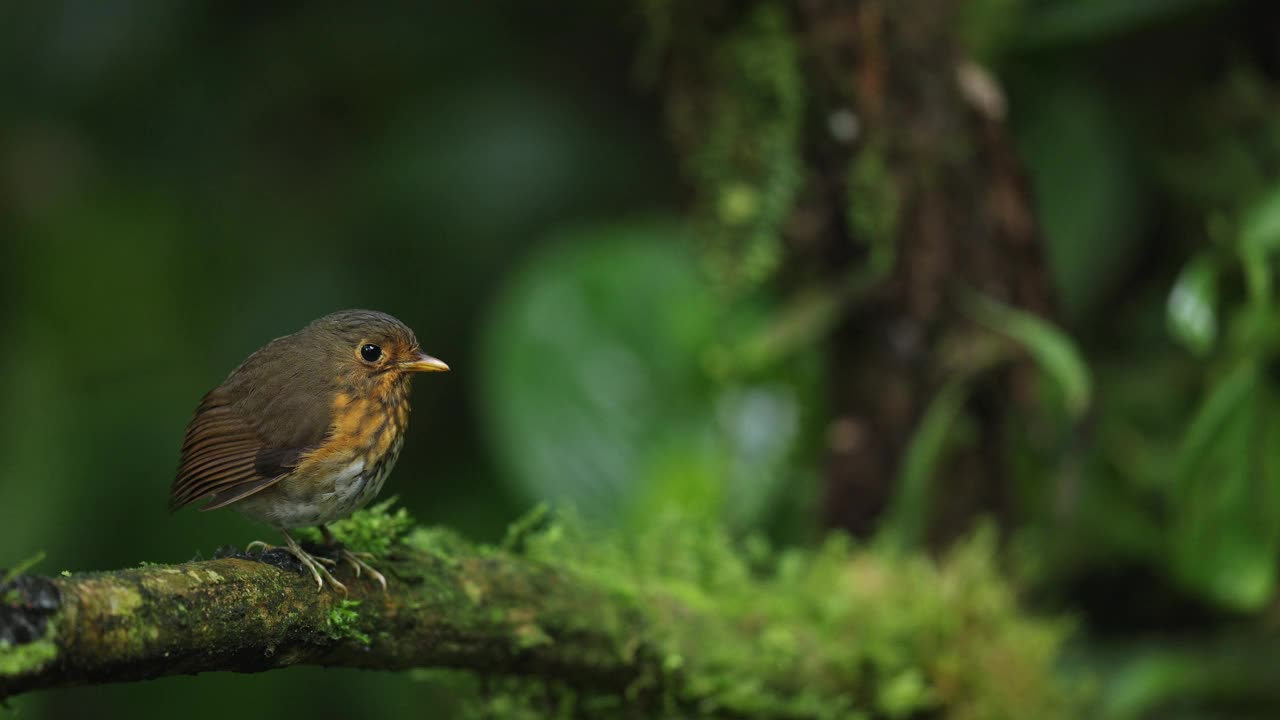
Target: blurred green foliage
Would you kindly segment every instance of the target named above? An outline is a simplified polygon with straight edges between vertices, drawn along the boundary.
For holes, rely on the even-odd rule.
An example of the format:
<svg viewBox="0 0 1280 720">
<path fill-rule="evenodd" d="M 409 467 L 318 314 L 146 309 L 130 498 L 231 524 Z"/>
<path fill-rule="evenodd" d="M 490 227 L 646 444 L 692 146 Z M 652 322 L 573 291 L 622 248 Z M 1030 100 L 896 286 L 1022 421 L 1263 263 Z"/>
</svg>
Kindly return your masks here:
<svg viewBox="0 0 1280 720">
<path fill-rule="evenodd" d="M 553 241 L 524 268 L 496 305 L 485 346 L 484 393 L 492 439 L 515 490 L 531 500 L 543 498 L 576 508 L 585 517 L 604 526 L 642 527 L 651 516 L 676 507 L 692 517 L 720 519 L 737 528 L 757 527 L 773 508 L 780 489 L 796 484 L 803 408 L 812 404 L 816 377 L 801 364 L 750 377 L 722 377 L 707 370 L 705 359 L 721 344 L 730 343 L 738 326 L 749 332 L 752 323 L 726 318 L 722 303 L 699 273 L 688 231 L 673 223 L 649 223 L 579 229 Z"/>
<path fill-rule="evenodd" d="M 1280 551 L 1280 477 L 1276 476 L 1275 412 L 1280 409 L 1273 369 L 1280 312 L 1273 298 L 1276 191 L 1280 191 L 1280 124 L 1277 119 L 1275 12 L 1263 3 L 1153 0 L 1128 3 L 1021 2 L 1019 31 L 1005 32 L 990 54 L 1011 95 L 1013 123 L 1036 187 L 1051 263 L 1071 334 L 1093 370 L 1095 403 L 1083 427 L 1047 414 L 1023 427 L 1024 447 L 1013 448 L 1030 519 L 1021 531 L 1028 578 L 1043 594 L 1082 609 L 1107 640 L 1085 655 L 1105 663 L 1113 716 L 1269 716 L 1280 703 L 1270 676 L 1224 670 L 1259 652 L 1235 631 L 1240 621 L 1270 627 L 1264 619 L 1276 596 L 1276 564 Z M 1163 646 L 1145 640 L 1152 632 L 1169 638 Z"/>
</svg>

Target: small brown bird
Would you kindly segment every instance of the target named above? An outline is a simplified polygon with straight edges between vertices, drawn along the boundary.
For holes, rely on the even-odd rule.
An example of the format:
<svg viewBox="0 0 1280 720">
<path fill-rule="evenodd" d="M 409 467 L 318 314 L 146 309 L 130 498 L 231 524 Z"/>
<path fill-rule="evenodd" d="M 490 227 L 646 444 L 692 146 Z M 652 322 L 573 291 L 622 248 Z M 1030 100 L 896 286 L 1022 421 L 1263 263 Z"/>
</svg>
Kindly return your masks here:
<svg viewBox="0 0 1280 720">
<path fill-rule="evenodd" d="M 408 397 L 413 373 L 450 370 L 445 363 L 422 352 L 412 330 L 390 315 L 366 310 L 346 310 L 322 317 L 295 333 L 275 339 L 251 355 L 200 402 L 187 429 L 177 474 L 170 491 L 170 507 L 175 510 L 198 500 L 208 500 L 202 511 L 232 506 L 249 517 L 275 527 L 284 535 L 286 549 L 308 568 L 322 590 L 325 581 L 345 593 L 346 589 L 325 567 L 334 561 L 308 554 L 289 533 L 288 529 L 316 525 L 330 544 L 334 538 L 325 526 L 366 505 L 379 493 L 400 452 L 409 415 Z M 359 573 L 365 570 L 386 589 L 386 578 L 344 547 L 340 555 Z M 270 548 L 259 540 L 249 547 Z"/>
</svg>

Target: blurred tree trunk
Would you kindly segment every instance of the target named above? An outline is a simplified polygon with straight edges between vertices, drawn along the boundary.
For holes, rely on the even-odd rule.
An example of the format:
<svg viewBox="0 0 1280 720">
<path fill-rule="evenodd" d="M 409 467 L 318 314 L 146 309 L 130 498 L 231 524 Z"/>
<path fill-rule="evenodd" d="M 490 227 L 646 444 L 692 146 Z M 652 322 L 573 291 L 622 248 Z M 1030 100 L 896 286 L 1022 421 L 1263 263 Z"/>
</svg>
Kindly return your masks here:
<svg viewBox="0 0 1280 720">
<path fill-rule="evenodd" d="M 954 292 L 961 287 L 1039 314 L 1048 313 L 1050 297 L 1029 196 L 1005 126 L 1003 96 L 992 78 L 963 54 L 958 37 L 960 3 L 941 0 L 761 0 L 754 2 L 707 2 L 678 6 L 652 1 L 645 5 L 662 60 L 662 84 L 675 138 L 694 187 L 696 213 L 730 292 L 745 293 L 769 280 L 795 298 L 819 296 L 828 308 L 805 341 L 826 343 L 830 416 L 823 515 L 827 524 L 865 535 L 873 531 L 893 494 L 905 451 L 925 410 L 949 378 L 971 370 L 983 332 L 959 311 Z M 945 488 L 931 507 L 930 539 L 943 542 L 966 529 L 979 511 L 1006 518 L 1012 509 L 1001 456 L 1006 421 L 1013 404 L 1027 399 L 1024 369 L 1009 365 L 980 375 L 966 405 L 971 440 L 945 456 Z"/>
<path fill-rule="evenodd" d="M 799 22 L 813 69 L 815 113 L 830 115 L 850 107 L 861 120 L 866 138 L 840 158 L 838 145 L 819 140 L 810 146 L 810 183 L 800 210 L 827 219 L 809 246 L 827 256 L 867 241 L 843 221 L 842 198 L 856 205 L 873 199 L 851 192 L 841 170 L 869 143 L 882 144 L 888 172 L 884 178 L 899 201 L 895 236 L 896 260 L 890 273 L 866 301 L 851 309 L 830 341 L 833 420 L 827 470 L 826 521 L 866 533 L 888 499 L 903 451 L 922 413 L 950 371 L 948 347 L 961 347 L 976 330 L 947 298 L 956 281 L 1010 304 L 1045 314 L 1049 307 L 1048 289 L 1028 194 L 1002 120 L 1004 109 L 998 88 L 958 47 L 955 1 L 811 0 L 801 4 Z M 976 511 L 990 511 L 1003 518 L 1011 509 L 1004 475 L 1001 436 L 1015 391 L 1016 370 L 989 377 L 969 407 L 977 422 L 977 440 L 949 460 L 935 529 L 945 537 L 958 532 Z M 798 261 L 822 263 L 819 254 L 798 253 Z"/>
</svg>

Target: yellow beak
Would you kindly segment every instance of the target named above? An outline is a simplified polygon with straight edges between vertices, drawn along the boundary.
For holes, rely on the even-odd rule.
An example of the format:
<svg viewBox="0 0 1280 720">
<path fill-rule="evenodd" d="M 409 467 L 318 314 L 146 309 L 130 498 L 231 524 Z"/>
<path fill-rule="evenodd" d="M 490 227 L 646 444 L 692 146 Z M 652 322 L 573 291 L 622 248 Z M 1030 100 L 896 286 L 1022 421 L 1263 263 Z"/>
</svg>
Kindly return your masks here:
<svg viewBox="0 0 1280 720">
<path fill-rule="evenodd" d="M 420 352 L 417 357 L 411 360 L 402 362 L 398 365 L 400 369 L 406 372 L 444 372 L 450 370 L 449 366 L 444 362 L 436 358 Z"/>
</svg>

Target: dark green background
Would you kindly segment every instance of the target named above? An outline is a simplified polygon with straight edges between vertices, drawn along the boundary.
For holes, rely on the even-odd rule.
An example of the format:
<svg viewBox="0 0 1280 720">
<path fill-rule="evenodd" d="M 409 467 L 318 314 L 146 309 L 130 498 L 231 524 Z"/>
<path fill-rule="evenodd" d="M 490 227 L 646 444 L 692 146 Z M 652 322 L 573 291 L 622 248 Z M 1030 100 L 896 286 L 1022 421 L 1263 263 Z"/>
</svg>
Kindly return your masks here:
<svg viewBox="0 0 1280 720">
<path fill-rule="evenodd" d="M 165 500 L 184 426 L 198 398 L 257 346 L 336 308 L 371 307 L 397 315 L 455 372 L 417 379 L 407 446 L 388 487 L 418 519 L 489 541 L 538 498 L 567 501 L 600 526 L 626 528 L 671 502 L 790 539 L 812 537 L 824 414 L 820 348 L 748 381 L 720 378 L 708 353 L 726 310 L 701 280 L 697 247 L 678 220 L 684 194 L 664 131 L 658 94 L 637 81 L 638 16 L 610 3 L 421 3 L 380 10 L 292 3 L 72 0 L 0 6 L 0 533 L 0 567 L 46 552 L 40 573 L 179 561 L 271 534 L 230 512 L 166 514 Z M 1065 328 L 1093 371 L 1094 405 L 1086 422 L 1050 421 L 1040 443 L 1013 461 L 1027 497 L 1012 564 L 1036 604 L 1082 618 L 1082 631 L 1063 672 L 1098 671 L 1113 716 L 1265 717 L 1280 708 L 1269 618 L 1280 539 L 1280 450 L 1270 431 L 1280 406 L 1273 371 L 1279 313 L 1269 291 L 1280 230 L 1280 18 L 1268 2 L 1197 0 L 970 0 L 961 33 L 1009 92 L 1010 122 L 1032 179 Z M 255 676 L 216 675 L 38 694 L 12 701 L 21 718 L 174 714 L 193 718 L 448 714 L 448 690 L 410 675 L 296 669 Z M 763 302 L 729 311 L 745 325 L 775 309 Z"/>
</svg>

